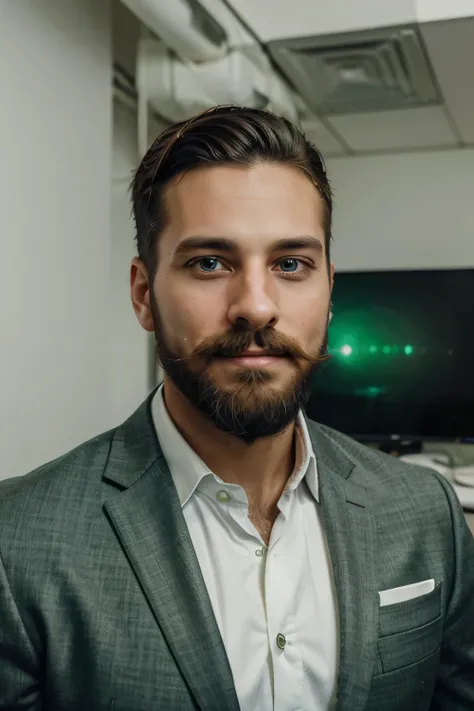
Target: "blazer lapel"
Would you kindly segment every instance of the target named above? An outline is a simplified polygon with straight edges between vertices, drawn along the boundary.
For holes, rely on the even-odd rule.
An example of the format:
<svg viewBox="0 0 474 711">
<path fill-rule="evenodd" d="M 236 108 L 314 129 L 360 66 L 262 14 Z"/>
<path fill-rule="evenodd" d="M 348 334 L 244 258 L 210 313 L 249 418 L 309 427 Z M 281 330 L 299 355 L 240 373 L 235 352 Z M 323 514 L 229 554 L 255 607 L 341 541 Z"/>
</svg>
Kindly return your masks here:
<svg viewBox="0 0 474 711">
<path fill-rule="evenodd" d="M 332 441 L 318 426 L 310 425 L 310 431 L 317 459 L 323 520 L 333 567 L 338 603 L 340 626 L 340 657 L 336 711 L 362 711 L 365 706 L 376 662 L 378 615 L 378 600 L 375 594 L 374 569 L 374 545 L 373 522 L 366 490 L 356 479 L 363 480 L 363 470 L 353 463 L 336 442 Z"/>
<path fill-rule="evenodd" d="M 132 567 L 140 582 L 159 626 L 166 638 L 172 653 L 201 711 L 238 711 L 239 707 L 229 663 L 198 562 L 169 470 L 161 453 L 149 410 L 150 399 L 117 431 L 104 477 L 126 489 L 106 502 L 105 507 Z"/>
</svg>

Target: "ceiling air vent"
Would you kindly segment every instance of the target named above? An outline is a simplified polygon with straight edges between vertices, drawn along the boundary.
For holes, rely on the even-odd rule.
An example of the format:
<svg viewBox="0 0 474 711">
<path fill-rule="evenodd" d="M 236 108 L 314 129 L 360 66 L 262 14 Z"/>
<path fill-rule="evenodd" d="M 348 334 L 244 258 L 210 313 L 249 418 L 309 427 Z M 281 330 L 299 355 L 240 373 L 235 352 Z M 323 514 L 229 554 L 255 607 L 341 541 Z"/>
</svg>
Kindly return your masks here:
<svg viewBox="0 0 474 711">
<path fill-rule="evenodd" d="M 332 115 L 365 112 L 373 112 L 421 106 L 440 102 L 430 64 L 418 32 L 413 28 L 389 28 L 341 35 L 278 41 L 270 44 L 270 50 L 276 62 L 312 107 L 320 114 Z"/>
</svg>

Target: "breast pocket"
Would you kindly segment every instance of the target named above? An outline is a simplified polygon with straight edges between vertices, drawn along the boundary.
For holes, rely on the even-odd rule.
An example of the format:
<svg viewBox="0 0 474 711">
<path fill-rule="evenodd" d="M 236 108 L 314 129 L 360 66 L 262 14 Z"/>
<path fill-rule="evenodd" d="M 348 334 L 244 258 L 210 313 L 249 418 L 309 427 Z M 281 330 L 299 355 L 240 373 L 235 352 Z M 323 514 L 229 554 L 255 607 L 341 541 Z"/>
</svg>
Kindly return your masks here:
<svg viewBox="0 0 474 711">
<path fill-rule="evenodd" d="M 380 633 L 378 644 L 380 669 L 378 673 L 385 673 L 420 662 L 435 652 L 441 644 L 443 629 L 443 620 L 441 608 L 441 584 L 438 584 L 432 592 L 415 599 L 380 608 L 379 613 L 379 623 Z"/>
</svg>

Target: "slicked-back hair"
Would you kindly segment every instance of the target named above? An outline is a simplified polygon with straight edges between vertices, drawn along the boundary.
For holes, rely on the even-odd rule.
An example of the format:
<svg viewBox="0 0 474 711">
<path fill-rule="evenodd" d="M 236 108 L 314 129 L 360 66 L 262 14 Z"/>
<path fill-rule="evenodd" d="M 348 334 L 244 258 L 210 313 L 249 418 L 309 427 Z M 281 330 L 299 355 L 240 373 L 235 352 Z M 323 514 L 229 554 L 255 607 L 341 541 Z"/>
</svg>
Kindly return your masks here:
<svg viewBox="0 0 474 711">
<path fill-rule="evenodd" d="M 164 191 L 174 178 L 192 170 L 223 165 L 254 166 L 262 163 L 287 165 L 301 169 L 314 185 L 323 200 L 325 245 L 327 261 L 329 266 L 333 204 L 331 188 L 322 156 L 298 128 L 286 119 L 264 110 L 231 106 L 218 106 L 188 120 L 169 127 L 156 139 L 146 154 L 135 174 L 131 186 L 138 255 L 151 275 L 156 271 L 157 241 L 166 221 Z"/>
</svg>

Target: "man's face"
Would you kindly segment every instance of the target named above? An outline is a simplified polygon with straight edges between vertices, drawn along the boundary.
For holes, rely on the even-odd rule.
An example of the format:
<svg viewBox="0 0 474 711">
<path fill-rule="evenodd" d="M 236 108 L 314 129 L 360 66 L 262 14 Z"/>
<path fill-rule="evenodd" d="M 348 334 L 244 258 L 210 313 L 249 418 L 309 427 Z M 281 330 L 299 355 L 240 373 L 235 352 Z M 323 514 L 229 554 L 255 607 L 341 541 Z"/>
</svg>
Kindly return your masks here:
<svg viewBox="0 0 474 711">
<path fill-rule="evenodd" d="M 333 271 L 328 275 L 323 226 L 323 201 L 310 181 L 299 169 L 272 164 L 250 167 L 219 166 L 189 172 L 167 188 L 165 197 L 168 221 L 158 239 L 157 270 L 150 288 L 150 305 L 157 342 L 158 355 L 166 374 L 193 405 L 203 412 L 220 428 L 249 441 L 279 432 L 295 418 L 307 395 L 307 381 L 326 349 L 329 305 Z"/>
</svg>

